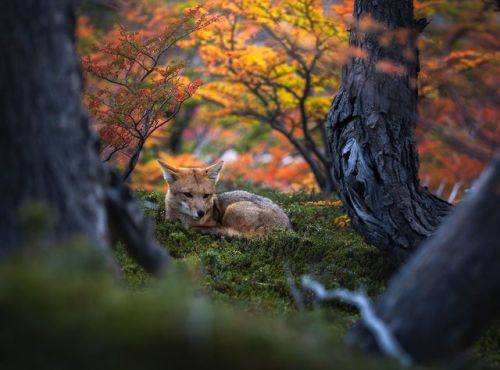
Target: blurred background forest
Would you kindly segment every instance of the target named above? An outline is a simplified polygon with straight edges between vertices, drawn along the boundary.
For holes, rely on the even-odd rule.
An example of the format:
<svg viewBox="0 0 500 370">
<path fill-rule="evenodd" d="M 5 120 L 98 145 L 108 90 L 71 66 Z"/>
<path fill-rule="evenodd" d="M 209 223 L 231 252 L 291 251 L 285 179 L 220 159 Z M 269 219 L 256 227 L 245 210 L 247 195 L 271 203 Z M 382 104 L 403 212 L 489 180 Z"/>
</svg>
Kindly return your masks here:
<svg viewBox="0 0 500 370">
<path fill-rule="evenodd" d="M 101 159 L 118 164 L 135 189 L 162 189 L 161 173 L 154 159 L 160 158 L 175 165 L 189 166 L 212 162 L 220 158 L 226 161 L 225 182 L 243 181 L 284 190 L 333 191 L 333 183 L 328 171 L 332 159 L 326 147 L 325 121 L 332 99 L 340 84 L 343 63 L 350 57 L 363 57 L 362 51 L 348 49 L 349 25 L 352 17 L 353 1 L 311 0 L 210 0 L 201 5 L 195 1 L 159 0 L 102 1 L 86 0 L 78 20 L 78 39 L 85 72 L 86 90 L 85 100 L 90 112 L 91 121 L 101 136 Z M 498 88 L 500 71 L 498 12 L 493 1 L 430 0 L 414 2 L 416 17 L 427 17 L 431 22 L 419 38 L 420 62 L 417 140 L 420 157 L 420 176 L 422 183 L 438 195 L 452 202 L 459 200 L 471 183 L 491 160 L 500 141 Z M 379 69 L 388 73 L 398 73 L 397 67 L 379 62 Z M 402 33 L 391 35 L 403 39 L 408 36 Z M 365 27 L 375 27 L 367 19 Z"/>
</svg>

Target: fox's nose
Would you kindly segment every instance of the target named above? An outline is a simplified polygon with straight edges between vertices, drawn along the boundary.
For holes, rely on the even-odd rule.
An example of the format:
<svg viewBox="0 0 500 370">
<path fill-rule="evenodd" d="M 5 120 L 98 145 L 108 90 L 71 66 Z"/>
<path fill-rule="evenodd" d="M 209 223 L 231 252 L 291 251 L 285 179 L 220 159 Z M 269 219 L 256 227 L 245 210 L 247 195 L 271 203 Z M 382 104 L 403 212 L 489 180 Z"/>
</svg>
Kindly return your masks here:
<svg viewBox="0 0 500 370">
<path fill-rule="evenodd" d="M 205 212 L 201 210 L 198 210 L 197 213 L 198 217 L 200 217 L 200 218 L 204 216 L 205 214 Z"/>
</svg>

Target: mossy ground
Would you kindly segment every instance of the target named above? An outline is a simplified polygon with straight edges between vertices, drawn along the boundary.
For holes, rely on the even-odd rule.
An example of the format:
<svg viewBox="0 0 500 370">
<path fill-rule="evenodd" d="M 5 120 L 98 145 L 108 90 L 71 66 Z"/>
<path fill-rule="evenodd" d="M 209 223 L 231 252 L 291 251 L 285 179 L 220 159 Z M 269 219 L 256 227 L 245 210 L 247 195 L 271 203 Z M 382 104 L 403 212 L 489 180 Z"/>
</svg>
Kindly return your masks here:
<svg viewBox="0 0 500 370">
<path fill-rule="evenodd" d="M 320 196 L 303 193 L 287 194 L 274 191 L 260 189 L 260 194 L 269 197 L 282 206 L 291 219 L 294 231 L 280 231 L 264 237 L 249 237 L 229 241 L 182 228 L 179 224 L 166 221 L 163 203 L 163 194 L 157 193 L 141 194 L 143 199 L 159 206 L 150 213 L 156 221 L 156 233 L 160 242 L 167 247 L 173 257 L 178 261 L 184 261 L 194 271 L 198 272 L 202 283 L 206 286 L 207 292 L 217 299 L 221 299 L 254 311 L 283 313 L 295 310 L 294 304 L 286 274 L 292 274 L 298 285 L 301 275 L 310 274 L 330 288 L 343 287 L 350 289 L 365 289 L 369 295 L 375 295 L 381 291 L 394 268 L 375 248 L 365 243 L 360 236 L 349 227 L 336 225 L 334 220 L 344 214 L 339 201 L 334 205 L 319 205 Z M 146 277 L 130 259 L 123 259 L 124 253 L 120 250 L 121 263 L 131 284 L 140 286 Z M 342 313 L 349 313 L 353 311 L 341 305 Z"/>
<path fill-rule="evenodd" d="M 62 369 L 113 368 L 136 369 L 225 367 L 256 369 L 298 368 L 317 369 L 382 369 L 399 368 L 395 361 L 364 356 L 346 349 L 342 338 L 359 316 L 351 307 L 337 303 L 319 307 L 307 293 L 302 292 L 306 310 L 297 312 L 286 275 L 292 275 L 298 287 L 303 274 L 311 275 L 330 288 L 342 286 L 351 289 L 365 289 L 370 296 L 378 295 L 395 268 L 348 227 L 337 226 L 333 221 L 343 213 L 341 207 L 310 203 L 324 198 L 308 194 L 286 194 L 265 190 L 258 191 L 283 206 L 293 222 L 294 232 L 277 232 L 265 237 L 244 238 L 228 241 L 190 231 L 165 220 L 162 193 L 138 193 L 140 198 L 154 207 L 148 211 L 155 220 L 157 237 L 174 258 L 167 276 L 160 279 L 152 278 L 133 262 L 120 247 L 116 252 L 123 279 L 116 279 L 100 253 L 89 253 L 89 248 L 78 243 L 73 246 L 48 251 L 39 247 L 0 266 L 0 316 L 2 320 L 0 340 L 0 368 L 25 368 L 27 364 L 41 368 Z M 482 361 L 473 363 L 476 368 L 498 365 L 498 326 L 485 337 L 478 349 Z"/>
</svg>

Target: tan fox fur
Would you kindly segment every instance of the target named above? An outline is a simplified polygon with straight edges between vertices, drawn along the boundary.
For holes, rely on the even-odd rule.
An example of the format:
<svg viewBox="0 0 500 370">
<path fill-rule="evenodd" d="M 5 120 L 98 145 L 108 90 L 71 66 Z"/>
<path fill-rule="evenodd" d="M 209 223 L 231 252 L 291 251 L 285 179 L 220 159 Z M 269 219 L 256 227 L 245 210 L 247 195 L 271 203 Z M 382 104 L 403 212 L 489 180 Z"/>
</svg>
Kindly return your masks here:
<svg viewBox="0 0 500 370">
<path fill-rule="evenodd" d="M 166 214 L 167 219 L 181 222 L 184 227 L 198 230 L 204 233 L 218 235 L 225 237 L 236 237 L 241 235 L 264 234 L 274 229 L 291 229 L 291 225 L 288 217 L 280 207 L 267 198 L 244 191 L 233 191 L 216 194 L 216 185 L 224 163 L 221 161 L 211 166 L 204 168 L 178 168 L 158 160 L 165 179 L 169 183 L 169 188 L 165 198 Z"/>
</svg>

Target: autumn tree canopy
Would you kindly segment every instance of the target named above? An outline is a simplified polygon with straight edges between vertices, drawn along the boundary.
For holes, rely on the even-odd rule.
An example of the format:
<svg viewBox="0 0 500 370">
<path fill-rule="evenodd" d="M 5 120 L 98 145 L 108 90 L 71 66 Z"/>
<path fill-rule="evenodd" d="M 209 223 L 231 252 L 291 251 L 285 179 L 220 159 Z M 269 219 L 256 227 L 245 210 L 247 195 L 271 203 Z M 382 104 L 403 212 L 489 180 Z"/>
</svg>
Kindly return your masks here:
<svg viewBox="0 0 500 370">
<path fill-rule="evenodd" d="M 123 177 L 125 181 L 134 169 L 146 140 L 155 132 L 173 119 L 178 112 L 183 102 L 190 98 L 201 84 L 200 80 L 189 81 L 183 74 L 186 61 L 166 60 L 166 55 L 181 40 L 212 23 L 217 18 L 209 16 L 199 7 L 186 9 L 181 17 L 175 17 L 164 7 L 159 6 L 152 9 L 152 14 L 143 16 L 154 29 L 129 30 L 133 25 L 128 25 L 128 29 L 121 25 L 116 25 L 104 40 L 93 45 L 91 54 L 86 55 L 83 60 L 83 67 L 90 76 L 102 81 L 96 81 L 88 88 L 87 95 L 88 106 L 99 130 L 101 141 L 101 151 L 104 161 L 110 160 L 118 153 L 127 158 Z M 163 20 L 168 17 L 170 21 L 158 26 L 155 22 L 159 18 Z"/>
<path fill-rule="evenodd" d="M 449 195 L 451 201 L 458 199 L 469 186 L 471 182 L 492 159 L 500 144 L 500 131 L 497 126 L 500 116 L 498 108 L 499 102 L 497 88 L 499 81 L 499 51 L 500 44 L 497 35 L 500 30 L 498 19 L 498 12 L 493 1 L 472 1 L 468 2 L 448 1 L 417 1 L 416 6 L 416 16 L 426 16 L 431 21 L 419 38 L 420 60 L 421 64 L 419 98 L 419 118 L 417 129 L 422 181 L 441 195 Z"/>
<path fill-rule="evenodd" d="M 170 0 L 166 1 L 124 2 L 109 10 L 119 14 L 119 23 L 110 14 L 99 21 L 80 18 L 80 49 L 96 66 L 124 74 L 110 63 L 114 57 L 106 50 L 107 44 L 119 46 L 126 34 L 143 48 L 150 42 L 159 47 L 157 37 L 181 24 L 175 37 L 195 30 L 196 22 L 203 19 L 207 24 L 198 23 L 201 29 L 176 43 L 158 59 L 160 67 L 170 66 L 169 82 L 159 86 L 140 83 L 132 95 L 126 88 L 87 74 L 88 104 L 94 94 L 92 117 L 101 134 L 103 160 L 111 156 L 127 173 L 137 159 L 136 152 L 142 139 L 133 126 L 148 126 L 154 133 L 141 150 L 144 154 L 132 179 L 135 186 L 152 189 L 162 182 L 152 159 L 175 143 L 175 153 L 183 160 L 209 162 L 230 151 L 226 175 L 231 179 L 243 179 L 285 189 L 332 189 L 331 176 L 327 170 L 333 159 L 326 149 L 324 124 L 331 97 L 338 91 L 342 66 L 349 58 L 365 56 L 363 50 L 348 47 L 347 40 L 352 21 L 353 1 L 269 1 L 209 1 L 181 26 L 191 4 Z M 420 155 L 420 175 L 423 185 L 452 201 L 460 200 L 466 190 L 491 158 L 498 144 L 498 99 L 494 89 L 498 83 L 498 42 L 496 37 L 498 13 L 493 2 L 438 1 L 414 1 L 416 18 L 425 16 L 431 21 L 418 40 L 421 69 L 418 84 L 417 148 Z M 178 128 L 157 130 L 157 124 L 174 119 L 170 115 L 191 92 L 195 92 Z M 170 109 L 147 115 L 137 113 L 147 108 L 140 105 L 152 104 L 154 112 L 163 102 L 155 93 L 168 94 Z M 109 102 L 110 96 L 96 94 L 104 88 L 120 98 L 113 111 L 96 100 Z M 399 73 L 391 65 L 382 63 L 378 66 L 392 73 Z M 137 65 L 138 81 L 146 73 Z M 135 123 L 126 113 L 132 109 Z M 207 13 L 219 20 L 212 23 Z M 143 55 L 147 64 L 153 61 Z M 145 80 L 154 80 L 152 73 Z M 97 42 L 98 49 L 89 48 Z M 252 171 L 241 171 L 250 166 Z"/>
<path fill-rule="evenodd" d="M 327 111 L 328 101 L 336 88 L 343 54 L 342 44 L 346 37 L 346 31 L 322 5 L 322 1 L 310 0 L 255 1 L 234 0 L 210 2 L 210 9 L 221 14 L 221 20 L 196 34 L 200 47 L 199 52 L 204 64 L 203 71 L 212 79 L 199 92 L 203 98 L 219 107 L 217 116 L 237 116 L 239 122 L 251 125 L 264 125 L 280 133 L 306 161 L 320 188 L 325 191 L 333 191 L 333 185 L 329 170 L 332 159 L 325 146 L 326 138 L 324 123 Z"/>
</svg>

